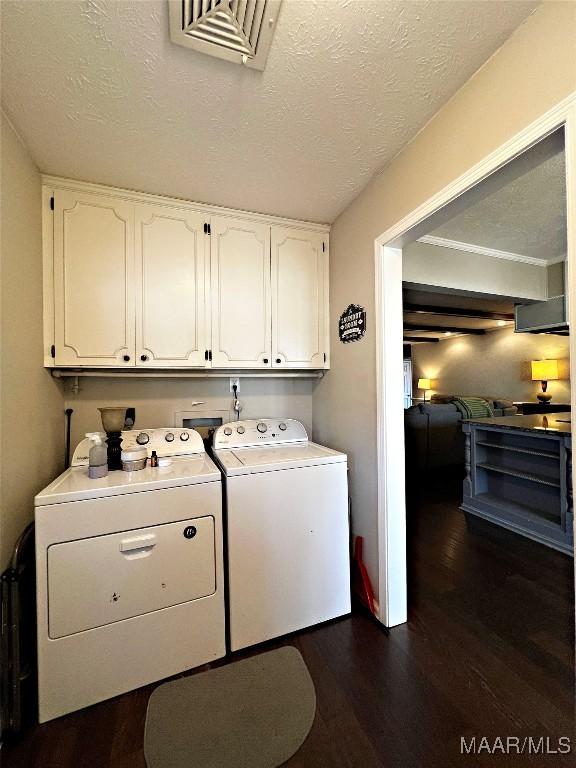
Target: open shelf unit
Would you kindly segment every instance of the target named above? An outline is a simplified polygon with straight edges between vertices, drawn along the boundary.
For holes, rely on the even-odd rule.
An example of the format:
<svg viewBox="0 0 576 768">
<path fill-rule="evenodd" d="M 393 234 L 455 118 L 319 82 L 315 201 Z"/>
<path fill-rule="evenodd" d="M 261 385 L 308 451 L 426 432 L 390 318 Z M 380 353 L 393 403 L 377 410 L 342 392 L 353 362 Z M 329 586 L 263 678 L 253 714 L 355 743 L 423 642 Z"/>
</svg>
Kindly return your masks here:
<svg viewBox="0 0 576 768">
<path fill-rule="evenodd" d="M 494 424 L 470 423 L 464 422 L 466 471 L 462 508 L 465 512 L 479 516 L 547 545 L 573 555 L 573 515 L 570 482 L 571 436 L 566 433 L 516 429 Z"/>
<path fill-rule="evenodd" d="M 544 450 L 536 450 L 532 448 L 520 448 L 522 447 L 504 445 L 492 442 L 488 442 L 483 440 L 478 440 L 477 445 L 500 450 L 539 456 L 549 458 L 558 459 L 558 453 Z"/>
<path fill-rule="evenodd" d="M 519 478 L 554 487 L 560 487 L 560 482 L 551 480 L 543 476 L 540 476 L 526 472 L 515 470 L 505 468 L 486 463 L 479 463 L 477 466 L 482 469 L 492 472 L 500 473 Z"/>
</svg>

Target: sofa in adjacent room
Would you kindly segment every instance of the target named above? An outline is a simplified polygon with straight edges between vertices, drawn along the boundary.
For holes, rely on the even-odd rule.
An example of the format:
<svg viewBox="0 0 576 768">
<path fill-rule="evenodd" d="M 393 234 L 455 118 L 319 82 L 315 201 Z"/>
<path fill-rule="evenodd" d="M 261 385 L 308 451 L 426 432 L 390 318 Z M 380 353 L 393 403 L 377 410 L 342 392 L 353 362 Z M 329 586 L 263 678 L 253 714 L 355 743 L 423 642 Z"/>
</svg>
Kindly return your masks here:
<svg viewBox="0 0 576 768">
<path fill-rule="evenodd" d="M 462 414 L 454 402 L 458 395 L 434 394 L 430 401 L 414 405 L 405 410 L 405 436 L 407 465 L 409 469 L 419 469 L 462 468 L 464 464 L 464 436 L 462 430 Z M 518 410 L 511 399 L 481 395 L 474 395 L 486 400 L 494 416 L 508 416 L 516 414 Z"/>
</svg>

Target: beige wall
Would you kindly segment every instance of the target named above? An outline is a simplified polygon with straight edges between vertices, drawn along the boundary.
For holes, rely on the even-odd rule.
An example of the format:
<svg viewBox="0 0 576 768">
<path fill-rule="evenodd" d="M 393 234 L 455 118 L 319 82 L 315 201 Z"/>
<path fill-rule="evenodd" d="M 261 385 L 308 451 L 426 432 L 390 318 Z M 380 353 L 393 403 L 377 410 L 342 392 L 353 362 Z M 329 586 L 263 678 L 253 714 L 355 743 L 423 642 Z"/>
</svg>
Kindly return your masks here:
<svg viewBox="0 0 576 768">
<path fill-rule="evenodd" d="M 330 286 L 331 294 L 332 370 L 314 389 L 314 423 L 316 439 L 349 452 L 351 467 L 350 482 L 354 531 L 366 536 L 365 558 L 376 589 L 378 567 L 377 540 L 376 401 L 374 275 L 374 239 L 493 151 L 576 89 L 576 2 L 546 2 L 531 16 L 490 60 L 455 95 L 405 150 L 379 174 L 338 218 L 331 232 Z M 367 335 L 358 343 L 342 345 L 337 340 L 337 317 L 349 303 L 358 303 L 367 308 Z"/>
<path fill-rule="evenodd" d="M 555 402 L 570 403 L 569 358 L 569 337 L 550 335 L 515 334 L 512 328 L 505 328 L 482 336 L 462 336 L 432 344 L 417 344 L 412 346 L 413 372 L 414 384 L 419 377 L 432 379 L 433 391 L 449 394 L 488 395 L 500 396 L 521 401 L 535 401 L 537 393 L 541 391 L 540 384 L 530 379 L 530 361 L 536 359 L 557 359 L 562 362 L 559 366 L 562 379 L 549 382 L 548 389 Z"/>
<path fill-rule="evenodd" d="M 466 252 L 419 242 L 414 242 L 403 248 L 402 281 L 457 290 L 469 290 L 490 295 L 512 297 L 518 299 L 543 300 L 547 298 L 548 273 L 546 267 Z"/>
<path fill-rule="evenodd" d="M 42 270 L 41 229 L 41 185 L 39 173 L 4 114 L 1 113 L 1 290 L 0 489 L 0 569 L 6 566 L 13 546 L 22 530 L 33 517 L 33 495 L 62 470 L 64 450 L 64 405 L 60 386 L 43 367 Z"/>
<path fill-rule="evenodd" d="M 173 380 L 140 380 L 79 378 L 80 392 L 76 394 L 66 391 L 66 405 L 73 408 L 72 425 L 72 448 L 87 432 L 101 429 L 100 415 L 97 408 L 108 405 L 123 405 L 136 407 L 136 428 L 171 426 L 176 425 L 175 416 L 176 411 L 192 411 L 207 412 L 218 410 L 230 411 L 230 419 L 234 418 L 228 378 Z M 260 379 L 240 378 L 240 398 L 243 405 L 241 418 L 254 418 L 272 416 L 297 418 L 302 421 L 310 431 L 312 424 L 312 381 L 304 379 Z"/>
</svg>

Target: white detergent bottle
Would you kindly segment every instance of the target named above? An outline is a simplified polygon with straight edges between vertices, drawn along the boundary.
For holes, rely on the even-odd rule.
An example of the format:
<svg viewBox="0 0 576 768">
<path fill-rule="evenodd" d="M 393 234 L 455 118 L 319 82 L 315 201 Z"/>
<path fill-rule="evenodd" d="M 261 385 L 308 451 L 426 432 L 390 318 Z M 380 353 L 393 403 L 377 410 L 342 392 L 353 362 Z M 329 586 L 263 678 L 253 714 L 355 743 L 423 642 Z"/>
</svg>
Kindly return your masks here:
<svg viewBox="0 0 576 768">
<path fill-rule="evenodd" d="M 103 443 L 100 433 L 86 433 L 86 437 L 92 441 L 92 445 L 89 452 L 89 463 L 88 474 L 89 478 L 94 479 L 105 477 L 108 473 L 107 452 L 107 448 Z"/>
</svg>

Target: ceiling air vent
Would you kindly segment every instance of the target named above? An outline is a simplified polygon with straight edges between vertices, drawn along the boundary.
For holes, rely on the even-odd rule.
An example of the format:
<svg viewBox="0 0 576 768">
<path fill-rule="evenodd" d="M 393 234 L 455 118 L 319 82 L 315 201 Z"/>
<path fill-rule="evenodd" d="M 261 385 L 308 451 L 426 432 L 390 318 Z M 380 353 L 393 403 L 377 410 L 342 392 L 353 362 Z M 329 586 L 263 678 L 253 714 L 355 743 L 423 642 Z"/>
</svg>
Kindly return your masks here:
<svg viewBox="0 0 576 768">
<path fill-rule="evenodd" d="M 244 65 L 263 71 L 272 40 L 282 0 L 169 0 L 171 40 L 175 43 L 223 59 Z"/>
</svg>

